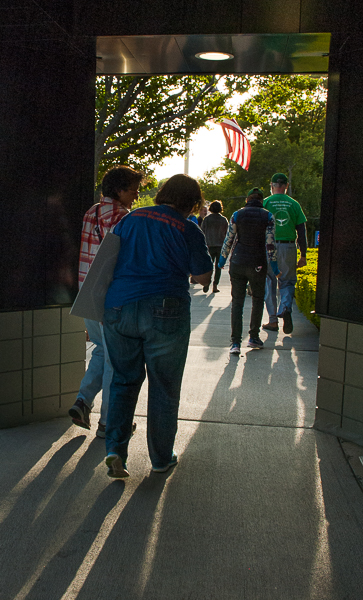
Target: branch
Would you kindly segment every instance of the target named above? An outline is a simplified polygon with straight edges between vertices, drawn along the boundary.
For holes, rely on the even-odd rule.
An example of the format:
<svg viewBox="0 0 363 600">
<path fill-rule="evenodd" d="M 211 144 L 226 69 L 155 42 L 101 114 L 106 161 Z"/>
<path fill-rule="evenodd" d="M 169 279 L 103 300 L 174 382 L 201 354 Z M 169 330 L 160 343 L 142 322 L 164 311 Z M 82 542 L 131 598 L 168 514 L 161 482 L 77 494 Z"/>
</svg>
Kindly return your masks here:
<svg viewBox="0 0 363 600">
<path fill-rule="evenodd" d="M 135 76 L 133 80 L 130 84 L 126 93 L 121 101 L 117 110 L 111 120 L 103 131 L 98 132 L 98 128 L 97 126 L 96 141 L 96 148 L 103 147 L 105 140 L 116 131 L 119 124 L 122 118 L 127 112 L 137 96 L 142 92 L 149 78 L 149 77 L 140 78 Z M 120 81 L 118 78 L 118 83 L 117 85 L 119 98 L 120 96 Z"/>
<path fill-rule="evenodd" d="M 97 125 L 96 132 L 96 136 L 101 134 L 102 130 L 103 127 L 107 117 L 108 101 L 108 97 L 110 93 L 112 85 L 112 77 L 106 76 L 105 81 L 105 99 L 101 109 Z"/>
<path fill-rule="evenodd" d="M 201 99 L 212 86 L 212 84 L 208 84 L 196 97 L 188 109 L 183 110 L 178 113 L 167 113 L 165 117 L 153 123 L 148 123 L 136 129 L 130 131 L 124 135 L 113 140 L 104 145 L 105 150 L 106 150 L 126 142 L 130 138 L 136 137 L 143 133 L 147 132 L 178 119 L 181 119 L 194 111 Z M 213 117 L 213 114 L 206 114 L 206 120 Z"/>
</svg>

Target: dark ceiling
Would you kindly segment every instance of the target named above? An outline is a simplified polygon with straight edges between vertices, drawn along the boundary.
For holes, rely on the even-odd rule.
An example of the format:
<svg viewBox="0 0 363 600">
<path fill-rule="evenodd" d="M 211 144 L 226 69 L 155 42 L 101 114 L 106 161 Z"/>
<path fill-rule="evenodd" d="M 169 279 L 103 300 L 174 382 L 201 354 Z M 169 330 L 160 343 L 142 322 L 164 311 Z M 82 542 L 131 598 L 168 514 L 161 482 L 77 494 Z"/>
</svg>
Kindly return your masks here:
<svg viewBox="0 0 363 600">
<path fill-rule="evenodd" d="M 324 74 L 328 71 L 330 33 L 292 34 L 249 34 L 183 35 L 171 36 L 167 35 L 143 36 L 106 36 L 97 38 L 97 74 L 133 74 L 137 75 L 152 74 L 230 73 L 257 74 L 301 73 Z M 233 54 L 234 58 L 223 61 L 209 61 L 196 58 L 196 52 L 217 51 Z"/>
</svg>

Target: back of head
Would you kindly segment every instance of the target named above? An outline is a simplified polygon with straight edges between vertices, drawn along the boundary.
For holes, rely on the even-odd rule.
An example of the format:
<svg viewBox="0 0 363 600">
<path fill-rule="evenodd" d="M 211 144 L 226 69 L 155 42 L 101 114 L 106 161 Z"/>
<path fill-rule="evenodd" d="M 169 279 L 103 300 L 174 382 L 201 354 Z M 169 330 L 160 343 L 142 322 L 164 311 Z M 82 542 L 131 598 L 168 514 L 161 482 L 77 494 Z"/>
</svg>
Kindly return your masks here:
<svg viewBox="0 0 363 600">
<path fill-rule="evenodd" d="M 216 200 L 212 202 L 209 207 L 209 211 L 212 213 L 221 213 L 223 210 L 223 206 L 222 202 Z"/>
<path fill-rule="evenodd" d="M 277 190 L 285 188 L 288 182 L 288 180 L 287 176 L 283 173 L 276 173 L 272 176 L 271 181 L 271 187 L 275 190 Z"/>
<path fill-rule="evenodd" d="M 259 200 L 261 203 L 263 199 L 263 191 L 256 187 L 250 190 L 247 195 L 247 202 L 253 200 Z"/>
<path fill-rule="evenodd" d="M 104 176 L 102 182 L 102 193 L 104 197 L 108 197 L 114 200 L 118 200 L 120 191 L 127 191 L 132 185 L 139 186 L 143 178 L 143 173 L 137 171 L 127 166 L 122 165 L 120 166 L 109 169 Z"/>
<path fill-rule="evenodd" d="M 187 175 L 181 174 L 173 176 L 165 182 L 157 194 L 155 200 L 155 204 L 159 205 L 164 204 L 174 206 L 176 210 L 183 213 L 192 211 L 196 212 L 204 205 L 204 200 L 198 182 Z"/>
</svg>

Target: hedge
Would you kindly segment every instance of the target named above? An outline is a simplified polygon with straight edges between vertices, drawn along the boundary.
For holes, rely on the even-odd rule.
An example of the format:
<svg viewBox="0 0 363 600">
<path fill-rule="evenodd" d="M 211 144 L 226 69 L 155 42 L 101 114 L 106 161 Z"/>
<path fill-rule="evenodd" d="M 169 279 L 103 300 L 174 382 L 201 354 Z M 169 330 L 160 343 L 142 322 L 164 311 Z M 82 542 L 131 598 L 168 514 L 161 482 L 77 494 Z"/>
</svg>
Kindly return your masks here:
<svg viewBox="0 0 363 600">
<path fill-rule="evenodd" d="M 303 268 L 297 269 L 297 282 L 295 292 L 295 300 L 300 311 L 319 329 L 320 327 L 320 320 L 319 316 L 310 312 L 315 310 L 316 284 L 318 257 L 318 249 L 307 249 L 307 266 Z"/>
</svg>

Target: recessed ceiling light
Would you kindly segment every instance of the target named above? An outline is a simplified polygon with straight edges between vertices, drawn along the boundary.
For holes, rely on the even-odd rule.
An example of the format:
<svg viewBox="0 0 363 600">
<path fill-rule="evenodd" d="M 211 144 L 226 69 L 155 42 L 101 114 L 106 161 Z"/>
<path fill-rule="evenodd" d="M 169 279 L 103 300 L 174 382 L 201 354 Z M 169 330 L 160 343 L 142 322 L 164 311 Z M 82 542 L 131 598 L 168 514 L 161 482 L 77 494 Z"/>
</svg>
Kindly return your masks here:
<svg viewBox="0 0 363 600">
<path fill-rule="evenodd" d="M 234 55 L 232 54 L 220 52 L 201 52 L 194 55 L 198 58 L 206 60 L 219 61 L 226 60 L 234 58 Z"/>
</svg>

